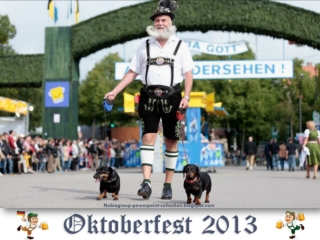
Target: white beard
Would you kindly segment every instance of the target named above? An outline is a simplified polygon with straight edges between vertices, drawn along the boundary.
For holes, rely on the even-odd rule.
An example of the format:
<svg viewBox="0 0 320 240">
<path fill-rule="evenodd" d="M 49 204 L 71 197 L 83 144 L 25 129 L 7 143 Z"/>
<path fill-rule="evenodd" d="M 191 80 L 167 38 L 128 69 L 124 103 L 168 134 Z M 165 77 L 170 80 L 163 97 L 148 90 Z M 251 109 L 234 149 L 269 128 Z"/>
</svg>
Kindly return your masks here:
<svg viewBox="0 0 320 240">
<path fill-rule="evenodd" d="M 174 25 L 164 29 L 164 31 L 159 31 L 155 28 L 152 26 L 148 26 L 146 29 L 147 32 L 149 36 L 153 37 L 157 39 L 167 39 L 176 32 L 177 28 Z"/>
</svg>

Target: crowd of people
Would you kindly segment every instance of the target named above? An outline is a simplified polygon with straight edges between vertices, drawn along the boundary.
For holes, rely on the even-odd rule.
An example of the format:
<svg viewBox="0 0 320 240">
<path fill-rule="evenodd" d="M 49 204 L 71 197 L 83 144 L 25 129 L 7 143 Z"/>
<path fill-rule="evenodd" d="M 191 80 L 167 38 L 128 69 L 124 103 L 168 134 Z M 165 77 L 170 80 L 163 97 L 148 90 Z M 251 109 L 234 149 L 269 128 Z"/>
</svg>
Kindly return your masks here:
<svg viewBox="0 0 320 240">
<path fill-rule="evenodd" d="M 265 165 L 267 170 L 283 171 L 286 163 L 288 166 L 288 171 L 295 171 L 297 164 L 297 159 L 302 170 L 304 167 L 304 162 L 300 161 L 301 151 L 302 147 L 299 148 L 298 144 L 294 143 L 292 138 L 289 138 L 287 143 L 282 141 L 278 142 L 276 138 L 270 139 L 271 140 L 264 145 L 264 151 L 258 152 L 257 147 L 253 141 L 252 137 L 249 137 L 249 141 L 245 145 L 243 153 L 239 148 L 237 151 L 231 151 L 226 153 L 226 160 L 229 165 L 240 166 L 246 166 L 246 170 L 252 170 L 253 166 L 260 165 Z"/>
<path fill-rule="evenodd" d="M 308 121 L 306 124 L 306 130 L 304 131 L 303 142 L 299 144 L 294 143 L 294 138 L 289 138 L 287 143 L 282 141 L 278 143 L 277 138 L 270 139 L 270 140 L 264 147 L 264 151 L 258 152 L 256 144 L 253 142 L 253 138 L 250 136 L 244 147 L 243 153 L 241 150 L 226 153 L 226 162 L 230 165 L 241 166 L 246 166 L 246 170 L 253 170 L 253 165 L 265 165 L 267 170 L 280 171 L 284 171 L 286 164 L 288 167 L 288 171 L 294 172 L 298 164 L 301 170 L 307 170 L 306 178 L 310 178 L 310 170 L 313 169 L 313 179 L 317 178 L 318 167 L 320 163 L 320 131 L 316 129 L 314 121 Z"/>
<path fill-rule="evenodd" d="M 115 168 L 124 167 L 124 152 L 125 142 L 121 142 L 117 140 L 109 140 L 107 137 L 104 141 L 93 139 L 80 140 L 56 139 L 50 138 L 46 139 L 36 136 L 32 138 L 31 136 L 17 135 L 13 130 L 0 134 L 0 176 L 14 174 L 18 174 L 40 172 L 46 172 L 50 173 L 59 172 L 65 172 L 92 169 L 95 170 L 98 166 L 107 165 Z M 246 144 L 242 153 L 240 149 L 225 153 L 226 165 L 245 166 L 247 170 L 252 170 L 255 165 L 265 165 L 267 170 L 284 171 L 286 164 L 289 171 L 294 171 L 298 165 L 301 170 L 308 169 L 308 154 L 304 153 L 304 149 L 317 140 L 307 141 L 300 145 L 294 143 L 292 138 L 289 138 L 287 143 L 280 141 L 279 143 L 276 138 L 270 140 L 264 147 L 264 152 L 258 153 L 255 144 L 252 140 L 249 136 L 249 140 Z M 310 164 L 306 177 L 309 178 L 310 174 L 310 167 L 315 165 L 315 179 L 318 164 Z M 307 129 L 311 128 L 308 125 Z M 311 149 L 312 153 L 315 150 Z"/>
<path fill-rule="evenodd" d="M 66 172 L 91 169 L 93 170 L 102 165 L 106 165 L 117 168 L 124 166 L 124 149 L 125 143 L 115 140 L 109 141 L 108 137 L 103 141 L 99 141 L 95 139 L 79 140 L 59 139 L 47 138 L 49 139 L 44 139 L 38 136 L 34 137 L 21 135 L 16 134 L 12 129 L 8 133 L 6 132 L 0 135 L 0 176 L 26 173 L 43 172 L 53 173 L 58 172 Z"/>
</svg>

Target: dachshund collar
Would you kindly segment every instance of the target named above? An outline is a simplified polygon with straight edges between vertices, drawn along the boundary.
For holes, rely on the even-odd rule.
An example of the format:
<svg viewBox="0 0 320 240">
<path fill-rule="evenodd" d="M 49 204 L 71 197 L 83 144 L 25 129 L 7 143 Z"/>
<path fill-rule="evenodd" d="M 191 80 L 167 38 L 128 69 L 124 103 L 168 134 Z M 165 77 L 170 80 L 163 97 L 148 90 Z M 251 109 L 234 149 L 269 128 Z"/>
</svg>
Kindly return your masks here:
<svg viewBox="0 0 320 240">
<path fill-rule="evenodd" d="M 185 179 L 185 181 L 189 184 L 191 184 L 197 181 L 199 179 L 197 177 L 191 180 Z"/>
<path fill-rule="evenodd" d="M 116 178 L 113 178 L 111 179 L 103 182 L 112 182 L 116 180 Z"/>
</svg>

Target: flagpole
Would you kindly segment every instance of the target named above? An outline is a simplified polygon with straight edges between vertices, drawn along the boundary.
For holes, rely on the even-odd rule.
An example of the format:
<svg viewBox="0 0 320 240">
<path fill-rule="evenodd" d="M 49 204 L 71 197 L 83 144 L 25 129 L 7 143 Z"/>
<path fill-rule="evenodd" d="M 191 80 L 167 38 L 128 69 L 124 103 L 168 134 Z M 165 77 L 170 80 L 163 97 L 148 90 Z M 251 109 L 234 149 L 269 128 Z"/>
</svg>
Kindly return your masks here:
<svg viewBox="0 0 320 240">
<path fill-rule="evenodd" d="M 285 58 L 285 43 L 283 38 L 283 61 Z"/>
<path fill-rule="evenodd" d="M 55 4 L 53 4 L 53 8 L 54 20 L 53 18 L 54 24 L 54 28 L 56 25 L 55 16 L 56 2 L 57 1 L 52 2 Z"/>
<path fill-rule="evenodd" d="M 70 7 L 68 3 L 67 13 L 68 21 L 68 25 L 70 28 L 70 20 L 71 16 L 70 11 Z"/>
<path fill-rule="evenodd" d="M 48 2 L 48 25 L 46 26 L 51 27 L 50 24 L 51 24 L 50 21 L 50 7 Z"/>
<path fill-rule="evenodd" d="M 257 61 L 258 51 L 258 42 L 257 35 L 255 36 L 256 46 L 256 59 Z"/>
</svg>

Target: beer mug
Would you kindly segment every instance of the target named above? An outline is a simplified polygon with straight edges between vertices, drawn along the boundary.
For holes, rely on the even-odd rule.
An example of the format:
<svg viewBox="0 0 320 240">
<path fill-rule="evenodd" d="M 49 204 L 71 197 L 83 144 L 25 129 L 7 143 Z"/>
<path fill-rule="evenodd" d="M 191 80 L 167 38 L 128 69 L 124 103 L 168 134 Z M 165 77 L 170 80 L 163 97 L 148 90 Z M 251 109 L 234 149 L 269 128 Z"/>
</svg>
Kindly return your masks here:
<svg viewBox="0 0 320 240">
<path fill-rule="evenodd" d="M 47 222 L 42 222 L 41 226 L 42 230 L 48 230 L 49 229 L 48 224 Z"/>
<path fill-rule="evenodd" d="M 305 220 L 305 217 L 303 213 L 299 213 L 298 216 L 298 220 L 301 221 Z"/>
<path fill-rule="evenodd" d="M 283 225 L 282 221 L 280 219 L 278 222 L 277 220 L 276 227 L 276 228 L 281 229 Z"/>
</svg>

